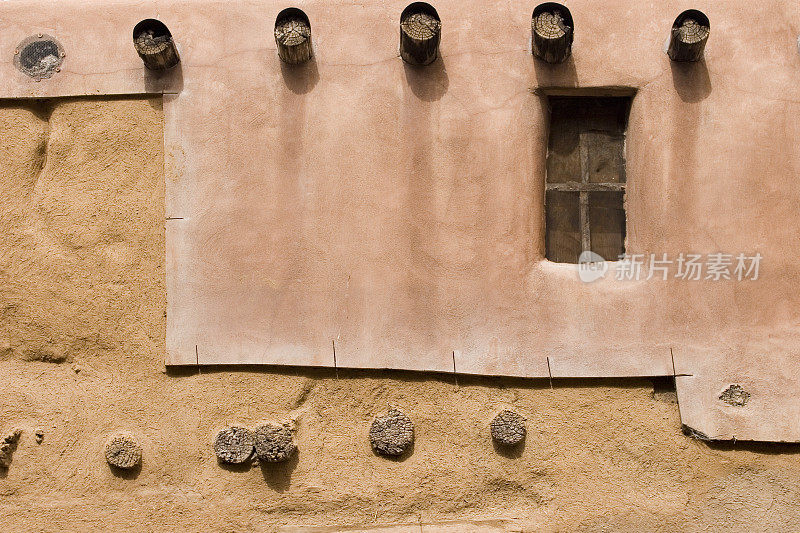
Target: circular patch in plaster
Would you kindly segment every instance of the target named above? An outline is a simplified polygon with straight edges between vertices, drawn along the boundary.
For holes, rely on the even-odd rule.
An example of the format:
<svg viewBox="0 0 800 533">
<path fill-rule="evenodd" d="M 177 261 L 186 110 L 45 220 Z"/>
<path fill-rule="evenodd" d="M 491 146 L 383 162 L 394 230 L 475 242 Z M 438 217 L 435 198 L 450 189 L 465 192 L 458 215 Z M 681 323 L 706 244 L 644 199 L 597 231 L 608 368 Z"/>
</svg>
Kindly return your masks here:
<svg viewBox="0 0 800 533">
<path fill-rule="evenodd" d="M 52 77 L 54 73 L 59 72 L 65 56 L 64 49 L 56 39 L 48 35 L 40 34 L 26 38 L 15 48 L 14 58 L 14 64 L 23 73 L 38 81 Z"/>
<path fill-rule="evenodd" d="M 246 462 L 252 457 L 255 447 L 255 440 L 252 432 L 248 429 L 234 426 L 221 430 L 216 437 L 213 446 L 215 454 L 221 462 L 229 464 L 241 464 Z"/>
<path fill-rule="evenodd" d="M 128 434 L 118 434 L 113 436 L 107 441 L 105 449 L 105 455 L 107 463 L 114 467 L 127 470 L 135 468 L 141 464 L 142 456 L 142 451 L 141 447 L 135 438 Z"/>
<path fill-rule="evenodd" d="M 522 416 L 515 412 L 510 410 L 503 410 L 494 418 L 490 424 L 490 428 L 493 439 L 497 442 L 504 445 L 511 446 L 518 444 L 523 440 L 526 434 L 525 421 L 527 420 Z"/>
<path fill-rule="evenodd" d="M 287 460 L 296 452 L 297 447 L 293 439 L 293 435 L 291 429 L 286 425 L 281 425 L 273 423 L 265 423 L 256 427 L 254 431 L 255 445 L 255 449 L 259 460 L 263 462 L 282 462 Z"/>
<path fill-rule="evenodd" d="M 378 454 L 389 456 L 398 456 L 403 454 L 414 441 L 414 426 L 410 418 L 398 409 L 390 409 L 386 415 L 380 416 L 375 418 L 371 426 L 369 434 L 372 447 Z"/>
<path fill-rule="evenodd" d="M 727 404 L 736 407 L 742 407 L 747 404 L 751 396 L 751 394 L 744 389 L 741 385 L 734 384 L 731 385 L 720 394 L 718 398 Z"/>
</svg>

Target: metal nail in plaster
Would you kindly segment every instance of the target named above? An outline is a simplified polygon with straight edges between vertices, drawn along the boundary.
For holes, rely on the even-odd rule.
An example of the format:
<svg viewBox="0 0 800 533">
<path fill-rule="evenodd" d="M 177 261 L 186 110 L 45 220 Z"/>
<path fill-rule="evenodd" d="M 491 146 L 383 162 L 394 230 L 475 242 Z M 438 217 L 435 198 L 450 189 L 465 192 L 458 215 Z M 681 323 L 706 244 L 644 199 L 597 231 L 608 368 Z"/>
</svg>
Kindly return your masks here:
<svg viewBox="0 0 800 533">
<path fill-rule="evenodd" d="M 54 73 L 59 72 L 65 55 L 62 45 L 53 37 L 43 34 L 27 37 L 18 45 L 14 54 L 14 65 L 22 72 L 37 81 L 50 78 Z"/>
</svg>

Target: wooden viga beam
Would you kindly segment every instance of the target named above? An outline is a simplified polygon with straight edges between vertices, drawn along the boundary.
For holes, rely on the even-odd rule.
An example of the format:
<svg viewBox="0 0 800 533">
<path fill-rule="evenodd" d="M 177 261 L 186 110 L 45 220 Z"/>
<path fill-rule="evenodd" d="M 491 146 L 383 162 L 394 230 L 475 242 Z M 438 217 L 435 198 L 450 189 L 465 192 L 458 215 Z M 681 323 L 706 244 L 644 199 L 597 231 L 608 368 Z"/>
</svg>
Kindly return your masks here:
<svg viewBox="0 0 800 533">
<path fill-rule="evenodd" d="M 282 10 L 276 17 L 274 32 L 279 58 L 287 64 L 302 64 L 311 59 L 313 53 L 311 35 L 311 28 L 309 18 L 302 10 L 293 7 Z"/>
<path fill-rule="evenodd" d="M 412 65 L 429 65 L 437 59 L 441 33 L 441 20 L 436 10 L 429 4 L 422 2 L 414 2 L 406 7 L 401 14 L 400 29 L 400 54 L 403 60 Z"/>
<path fill-rule="evenodd" d="M 532 34 L 532 53 L 538 58 L 548 63 L 562 63 L 570 56 L 574 35 L 574 23 L 569 9 L 563 5 L 552 2 L 539 4 L 533 11 L 531 24 Z"/>
<path fill-rule="evenodd" d="M 696 62 L 703 58 L 704 49 L 710 33 L 710 23 L 708 17 L 703 13 L 697 10 L 688 10 L 681 13 L 676 19 L 672 26 L 667 52 L 671 60 L 681 62 Z"/>
<path fill-rule="evenodd" d="M 147 69 L 154 70 L 165 70 L 173 67 L 178 64 L 180 60 L 179 55 L 170 31 L 164 23 L 154 19 L 144 19 L 133 28 L 133 40 L 135 48 Z"/>
</svg>

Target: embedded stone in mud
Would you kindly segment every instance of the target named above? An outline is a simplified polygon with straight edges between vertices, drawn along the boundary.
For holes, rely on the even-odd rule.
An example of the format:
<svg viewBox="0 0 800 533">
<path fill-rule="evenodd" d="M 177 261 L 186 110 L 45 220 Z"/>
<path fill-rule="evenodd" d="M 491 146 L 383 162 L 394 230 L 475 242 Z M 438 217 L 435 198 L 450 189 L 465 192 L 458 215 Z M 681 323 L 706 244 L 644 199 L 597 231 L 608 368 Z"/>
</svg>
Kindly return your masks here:
<svg viewBox="0 0 800 533">
<path fill-rule="evenodd" d="M 136 468 L 141 464 L 142 456 L 142 448 L 133 436 L 125 434 L 119 434 L 111 437 L 106 444 L 105 455 L 108 464 L 117 468 L 126 470 Z"/>
<path fill-rule="evenodd" d="M 282 425 L 271 423 L 265 423 L 256 427 L 254 431 L 255 445 L 255 449 L 259 460 L 263 462 L 282 462 L 287 460 L 296 452 L 297 447 L 293 439 L 293 434 L 290 428 L 286 425 Z"/>
<path fill-rule="evenodd" d="M 220 431 L 216 436 L 213 447 L 217 457 L 221 462 L 229 464 L 241 464 L 251 459 L 255 449 L 255 440 L 252 432 L 248 429 L 234 426 Z"/>
<path fill-rule="evenodd" d="M 392 409 L 385 415 L 376 417 L 373 422 L 369 434 L 370 439 L 373 449 L 380 454 L 390 456 L 398 456 L 403 454 L 414 441 L 414 426 L 412 421 L 403 413 L 396 409 Z"/>
<path fill-rule="evenodd" d="M 494 418 L 490 424 L 490 428 L 493 439 L 497 442 L 504 445 L 511 446 L 515 445 L 522 441 L 526 435 L 525 418 L 514 411 L 508 410 L 503 410 Z"/>
</svg>

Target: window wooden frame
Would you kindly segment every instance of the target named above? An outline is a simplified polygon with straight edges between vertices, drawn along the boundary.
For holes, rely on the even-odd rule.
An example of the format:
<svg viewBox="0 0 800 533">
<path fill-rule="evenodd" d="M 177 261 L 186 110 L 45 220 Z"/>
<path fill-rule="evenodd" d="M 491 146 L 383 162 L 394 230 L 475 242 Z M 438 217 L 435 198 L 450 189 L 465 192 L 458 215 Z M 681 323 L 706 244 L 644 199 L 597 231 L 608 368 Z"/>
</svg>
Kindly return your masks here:
<svg viewBox="0 0 800 533">
<path fill-rule="evenodd" d="M 580 171 L 572 180 L 569 176 L 566 181 L 550 182 L 550 174 L 549 163 L 545 180 L 545 201 L 550 191 L 573 193 L 578 194 L 578 214 L 581 251 L 592 251 L 592 234 L 590 220 L 590 194 L 600 192 L 616 192 L 622 194 L 622 209 L 625 210 L 625 195 L 627 183 L 624 148 L 624 137 L 627 132 L 628 114 L 634 91 L 629 88 L 601 88 L 571 92 L 560 89 L 536 91 L 547 100 L 547 108 L 551 109 L 550 97 L 576 97 L 576 103 L 581 96 L 590 99 L 607 97 L 618 98 L 626 103 L 624 124 L 619 133 L 623 138 L 618 181 L 592 181 L 590 175 L 590 142 L 587 138 L 599 131 L 588 129 L 578 132 L 578 142 Z M 547 141 L 549 158 L 552 131 L 548 131 Z M 552 114 L 548 119 L 548 126 L 553 129 Z M 545 230 L 546 239 L 549 239 L 548 229 L 546 225 Z M 624 225 L 623 228 L 623 246 L 621 252 L 624 253 Z M 545 202 L 546 219 L 548 206 Z M 601 130 L 604 135 L 611 132 Z M 614 261 L 617 257 L 605 259 Z M 546 254 L 551 261 L 555 259 Z"/>
</svg>

